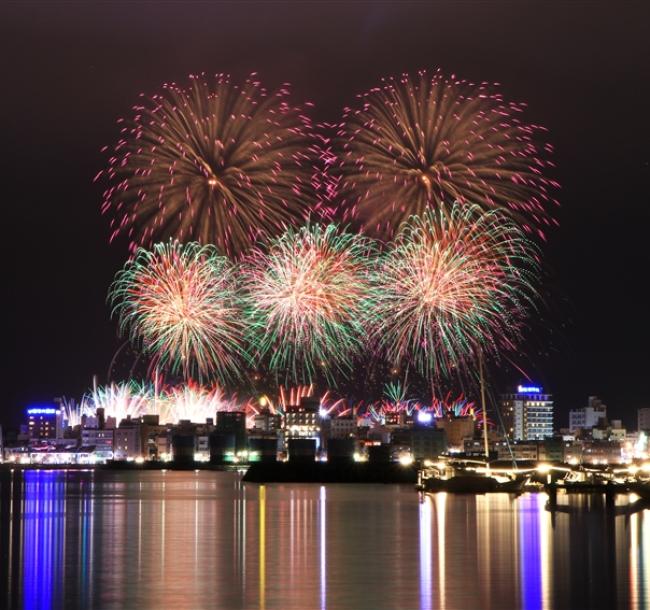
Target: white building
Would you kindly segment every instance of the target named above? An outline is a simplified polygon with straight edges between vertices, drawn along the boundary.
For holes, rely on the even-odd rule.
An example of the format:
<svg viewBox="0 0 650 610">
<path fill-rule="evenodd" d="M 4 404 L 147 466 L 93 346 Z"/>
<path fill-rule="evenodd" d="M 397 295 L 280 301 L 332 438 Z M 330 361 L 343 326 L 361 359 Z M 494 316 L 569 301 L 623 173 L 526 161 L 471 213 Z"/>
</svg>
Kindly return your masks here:
<svg viewBox="0 0 650 610">
<path fill-rule="evenodd" d="M 553 436 L 553 404 L 552 395 L 543 393 L 543 387 L 534 385 L 519 385 L 514 393 L 502 395 L 501 400 L 502 413 L 507 422 L 506 429 L 515 440 L 539 440 Z"/>
<path fill-rule="evenodd" d="M 569 414 L 569 428 L 572 433 L 579 429 L 585 430 L 589 430 L 598 425 L 601 419 L 606 419 L 607 415 L 607 407 L 597 396 L 590 396 L 586 407 L 571 410 Z"/>
<path fill-rule="evenodd" d="M 284 421 L 284 430 L 285 438 L 319 438 L 321 427 L 321 416 L 319 412 L 319 399 L 303 398 L 298 406 L 289 406 L 286 411 Z"/>
</svg>

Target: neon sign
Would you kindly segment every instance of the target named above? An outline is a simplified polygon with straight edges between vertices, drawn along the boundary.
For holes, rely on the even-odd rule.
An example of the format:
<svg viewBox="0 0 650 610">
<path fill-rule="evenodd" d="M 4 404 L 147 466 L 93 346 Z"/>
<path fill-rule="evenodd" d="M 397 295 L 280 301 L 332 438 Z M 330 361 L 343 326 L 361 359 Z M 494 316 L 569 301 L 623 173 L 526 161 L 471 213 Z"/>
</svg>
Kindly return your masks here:
<svg viewBox="0 0 650 610">
<path fill-rule="evenodd" d="M 525 393 L 538 394 L 542 393 L 542 387 L 538 386 L 527 386 L 519 385 L 517 389 L 518 393 Z"/>
<path fill-rule="evenodd" d="M 27 409 L 27 415 L 54 415 L 58 413 L 58 409 L 51 407 L 31 407 Z"/>
</svg>

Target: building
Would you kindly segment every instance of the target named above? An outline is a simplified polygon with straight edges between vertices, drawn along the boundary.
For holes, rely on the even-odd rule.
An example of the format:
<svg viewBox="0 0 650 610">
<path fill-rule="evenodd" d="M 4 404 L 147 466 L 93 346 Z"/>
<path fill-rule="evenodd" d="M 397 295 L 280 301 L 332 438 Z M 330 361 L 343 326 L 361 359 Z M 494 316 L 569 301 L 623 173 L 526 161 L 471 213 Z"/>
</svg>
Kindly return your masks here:
<svg viewBox="0 0 650 610">
<path fill-rule="evenodd" d="M 582 463 L 587 464 L 620 464 L 623 460 L 621 442 L 599 440 L 583 442 Z"/>
<path fill-rule="evenodd" d="M 447 451 L 447 439 L 445 430 L 429 426 L 416 425 L 410 431 L 410 451 L 414 460 L 435 459 L 442 454 Z"/>
<path fill-rule="evenodd" d="M 627 435 L 627 431 L 623 426 L 621 420 L 612 420 L 611 424 L 603 420 L 599 425 L 591 429 L 591 438 L 594 440 L 608 440 L 620 442 L 625 441 Z"/>
<path fill-rule="evenodd" d="M 499 460 L 532 461 L 537 461 L 539 458 L 539 443 L 536 441 L 530 440 L 528 441 L 519 441 L 507 443 L 505 442 L 500 442 L 496 444 L 497 454 Z"/>
<path fill-rule="evenodd" d="M 544 393 L 542 386 L 532 385 L 519 385 L 514 393 L 501 395 L 501 402 L 502 416 L 504 420 L 505 434 L 516 440 L 539 440 L 553 436 L 553 404 L 552 395 Z"/>
<path fill-rule="evenodd" d="M 154 447 L 154 454 L 157 459 L 163 461 L 168 461 L 172 459 L 171 432 L 165 430 L 159 432 L 153 436 L 151 440 Z"/>
<path fill-rule="evenodd" d="M 114 429 L 114 459 L 119 460 L 134 459 L 142 456 L 141 430 L 139 424 L 130 424 L 126 425 L 122 425 L 118 428 Z"/>
<path fill-rule="evenodd" d="M 554 462 L 561 463 L 565 461 L 565 443 L 561 437 L 556 437 L 543 440 L 516 441 L 512 442 L 499 441 L 495 444 L 499 460 L 508 461 L 512 460 L 519 461 L 533 461 Z"/>
<path fill-rule="evenodd" d="M 586 407 L 571 410 L 569 414 L 569 429 L 572 433 L 578 430 L 589 430 L 599 425 L 601 420 L 606 420 L 607 416 L 607 407 L 597 396 L 590 396 Z"/>
<path fill-rule="evenodd" d="M 29 407 L 26 411 L 27 417 L 28 435 L 30 440 L 62 438 L 62 417 L 59 409 L 54 405 L 37 405 Z"/>
<path fill-rule="evenodd" d="M 195 438 L 197 429 L 197 425 L 188 420 L 180 420 L 177 425 L 173 428 L 171 436 L 171 448 L 172 458 L 175 463 L 189 465 L 194 463 L 195 459 Z"/>
<path fill-rule="evenodd" d="M 110 429 L 85 428 L 81 430 L 81 448 L 94 448 L 95 457 L 99 460 L 108 460 L 113 459 L 113 452 L 114 430 Z"/>
<path fill-rule="evenodd" d="M 329 432 L 328 437 L 331 439 L 346 439 L 355 436 L 357 430 L 356 419 L 352 417 L 336 417 L 329 420 Z"/>
<path fill-rule="evenodd" d="M 244 411 L 217 411 L 216 426 L 209 433 L 208 445 L 209 449 L 209 459 L 216 463 L 239 461 L 240 458 L 245 458 L 248 450 L 248 440 L 246 432 L 246 415 Z"/>
<path fill-rule="evenodd" d="M 285 438 L 320 438 L 320 401 L 306 397 L 301 399 L 299 406 L 290 406 L 286 409 L 284 427 Z"/>
<path fill-rule="evenodd" d="M 638 432 L 650 432 L 650 407 L 646 407 L 644 408 L 640 408 L 637 413 L 638 417 Z"/>
<path fill-rule="evenodd" d="M 253 431 L 265 434 L 277 434 L 277 433 L 281 427 L 281 416 L 278 414 L 272 413 L 268 410 L 263 410 L 253 416 Z"/>
<path fill-rule="evenodd" d="M 219 434 L 224 435 L 232 435 L 234 438 L 234 445 L 237 452 L 246 450 L 247 441 L 246 428 L 246 415 L 244 411 L 217 411 L 215 431 Z"/>
<path fill-rule="evenodd" d="M 474 438 L 475 422 L 472 416 L 454 417 L 448 416 L 436 419 L 435 424 L 437 428 L 445 431 L 447 440 L 447 444 L 450 451 L 456 451 L 460 452 L 464 450 L 464 444 L 466 439 L 470 439 Z"/>
<path fill-rule="evenodd" d="M 210 457 L 210 451 L 209 438 L 210 438 L 208 434 L 195 434 L 194 459 L 196 461 L 209 461 Z"/>
</svg>

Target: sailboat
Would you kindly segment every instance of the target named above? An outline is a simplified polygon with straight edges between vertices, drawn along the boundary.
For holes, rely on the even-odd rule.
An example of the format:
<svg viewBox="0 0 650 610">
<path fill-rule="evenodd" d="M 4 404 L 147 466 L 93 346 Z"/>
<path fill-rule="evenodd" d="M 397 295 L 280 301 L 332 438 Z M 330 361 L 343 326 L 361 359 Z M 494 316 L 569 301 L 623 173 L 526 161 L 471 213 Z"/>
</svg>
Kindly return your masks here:
<svg viewBox="0 0 650 610">
<path fill-rule="evenodd" d="M 485 462 L 483 468 L 467 468 L 467 463 L 454 467 L 451 462 L 444 463 L 442 469 L 439 463 L 436 468 L 427 469 L 419 473 L 418 487 L 424 491 L 433 493 L 440 492 L 477 494 L 488 493 L 522 493 L 526 480 L 526 476 L 504 477 L 493 476 L 490 469 L 489 449 L 485 393 L 484 370 L 482 354 L 479 351 L 479 371 L 483 428 Z"/>
</svg>

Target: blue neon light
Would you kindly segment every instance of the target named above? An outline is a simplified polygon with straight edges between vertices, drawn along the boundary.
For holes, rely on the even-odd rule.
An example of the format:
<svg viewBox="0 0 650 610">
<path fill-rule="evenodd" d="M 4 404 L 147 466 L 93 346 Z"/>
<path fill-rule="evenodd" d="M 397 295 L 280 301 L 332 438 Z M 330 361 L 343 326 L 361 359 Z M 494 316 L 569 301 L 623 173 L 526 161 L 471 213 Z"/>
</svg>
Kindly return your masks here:
<svg viewBox="0 0 650 610">
<path fill-rule="evenodd" d="M 527 386 L 519 385 L 517 389 L 518 393 L 527 393 L 538 394 L 542 393 L 542 387 L 540 386 Z"/>
<path fill-rule="evenodd" d="M 58 409 L 51 407 L 31 407 L 27 409 L 27 415 L 54 415 L 58 413 Z"/>
</svg>

